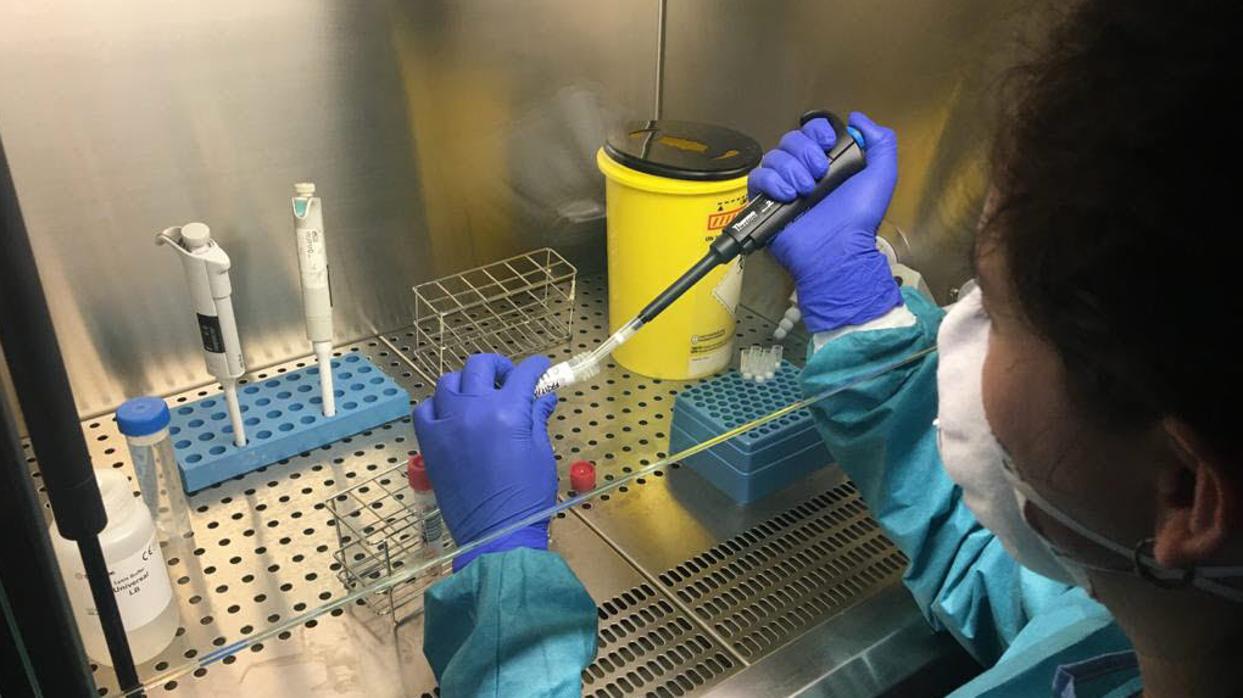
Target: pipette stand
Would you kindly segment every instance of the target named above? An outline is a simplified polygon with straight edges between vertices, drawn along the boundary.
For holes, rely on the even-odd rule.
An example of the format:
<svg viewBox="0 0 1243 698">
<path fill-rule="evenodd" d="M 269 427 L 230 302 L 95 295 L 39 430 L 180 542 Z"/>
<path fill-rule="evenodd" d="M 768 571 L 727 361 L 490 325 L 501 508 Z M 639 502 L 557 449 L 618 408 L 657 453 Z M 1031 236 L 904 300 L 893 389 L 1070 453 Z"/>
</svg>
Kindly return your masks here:
<svg viewBox="0 0 1243 698">
<path fill-rule="evenodd" d="M 238 393 L 248 440 L 244 447 L 235 446 L 223 395 L 216 395 L 173 408 L 170 432 L 185 491 L 193 492 L 291 456 L 306 452 L 410 414 L 410 394 L 366 358 L 353 353 L 332 360 L 337 412 L 332 418 L 323 416 L 318 366 L 312 366 L 239 387 Z"/>
</svg>

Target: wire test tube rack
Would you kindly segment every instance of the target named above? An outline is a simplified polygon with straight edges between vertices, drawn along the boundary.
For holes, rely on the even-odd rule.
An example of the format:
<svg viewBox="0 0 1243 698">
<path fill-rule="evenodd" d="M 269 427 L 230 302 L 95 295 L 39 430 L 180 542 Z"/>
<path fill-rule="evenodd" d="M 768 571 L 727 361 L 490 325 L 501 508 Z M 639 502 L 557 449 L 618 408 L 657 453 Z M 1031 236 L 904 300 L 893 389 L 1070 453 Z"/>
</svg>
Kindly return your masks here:
<svg viewBox="0 0 1243 698">
<path fill-rule="evenodd" d="M 333 495 L 325 503 L 332 516 L 339 546 L 333 554 L 339 579 L 348 592 L 356 591 L 372 585 L 427 557 L 440 554 L 442 550 L 430 551 L 424 541 L 422 516 L 414 505 L 414 495 L 409 486 L 404 463 Z M 366 605 L 379 616 L 389 617 L 396 625 L 422 611 L 422 590 L 449 570 L 445 569 L 431 575 L 418 577 L 365 597 Z"/>
<path fill-rule="evenodd" d="M 416 347 L 412 357 L 420 373 L 432 382 L 445 372 L 460 369 L 469 355 L 476 353 L 498 353 L 509 356 L 523 356 L 541 352 L 569 341 L 572 331 L 576 268 L 551 248 L 544 248 L 414 286 Z"/>
</svg>

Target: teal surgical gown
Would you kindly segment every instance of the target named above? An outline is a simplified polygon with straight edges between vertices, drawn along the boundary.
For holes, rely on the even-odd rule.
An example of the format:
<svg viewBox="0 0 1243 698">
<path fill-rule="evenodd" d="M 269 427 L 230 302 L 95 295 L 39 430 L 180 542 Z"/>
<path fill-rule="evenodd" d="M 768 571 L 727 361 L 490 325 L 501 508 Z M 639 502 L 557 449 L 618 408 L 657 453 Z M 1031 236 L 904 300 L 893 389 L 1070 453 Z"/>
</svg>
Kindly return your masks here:
<svg viewBox="0 0 1243 698">
<path fill-rule="evenodd" d="M 856 484 L 876 519 L 912 562 L 903 580 L 932 627 L 950 633 L 987 669 L 952 696 L 1056 696 L 1060 698 L 1123 698 L 1141 690 L 1134 653 L 1108 611 L 1081 590 L 1043 578 L 1019 566 L 962 503 L 961 493 L 944 472 L 937 450 L 933 422 L 937 409 L 935 353 L 831 396 L 814 407 L 819 430 L 841 466 Z M 595 652 L 596 607 L 561 557 L 545 551 L 517 550 L 483 556 L 426 593 L 425 653 L 446 696 L 578 695 L 580 676 Z M 803 374 L 804 392 L 811 395 L 848 383 L 852 377 L 884 366 L 934 344 L 943 312 L 916 292 L 904 291 L 904 297 L 917 322 L 907 327 L 859 331 L 836 338 L 811 353 Z"/>
</svg>

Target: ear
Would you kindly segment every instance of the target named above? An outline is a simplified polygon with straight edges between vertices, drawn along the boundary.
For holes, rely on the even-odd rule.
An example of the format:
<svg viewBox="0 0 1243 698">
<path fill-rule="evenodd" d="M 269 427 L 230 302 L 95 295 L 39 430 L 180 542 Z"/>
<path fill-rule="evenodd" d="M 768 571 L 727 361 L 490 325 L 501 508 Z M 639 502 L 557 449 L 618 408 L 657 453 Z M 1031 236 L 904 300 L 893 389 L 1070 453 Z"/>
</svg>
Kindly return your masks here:
<svg viewBox="0 0 1243 698">
<path fill-rule="evenodd" d="M 1159 564 L 1168 568 L 1180 568 L 1201 564 L 1220 551 L 1243 525 L 1243 496 L 1237 476 L 1231 476 L 1231 472 L 1237 464 L 1228 462 L 1206 445 L 1190 426 L 1178 419 L 1168 418 L 1161 423 L 1170 440 L 1175 457 L 1161 477 L 1158 507 L 1158 525 L 1155 539 L 1154 556 Z"/>
</svg>

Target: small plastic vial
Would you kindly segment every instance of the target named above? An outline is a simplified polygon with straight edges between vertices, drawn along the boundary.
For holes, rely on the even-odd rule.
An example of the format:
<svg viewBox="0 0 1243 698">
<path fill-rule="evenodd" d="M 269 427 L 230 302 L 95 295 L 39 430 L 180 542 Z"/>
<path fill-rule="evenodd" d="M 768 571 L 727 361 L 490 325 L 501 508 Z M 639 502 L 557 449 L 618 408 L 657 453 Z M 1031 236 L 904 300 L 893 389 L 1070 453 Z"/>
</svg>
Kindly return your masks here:
<svg viewBox="0 0 1243 698">
<path fill-rule="evenodd" d="M 134 495 L 127 477 L 117 470 L 96 470 L 95 474 L 105 508 L 108 523 L 98 536 L 121 617 L 136 665 L 145 662 L 162 652 L 173 640 L 179 625 L 178 608 L 150 514 Z M 110 664 L 111 660 L 85 571 L 76 543 L 63 538 L 54 522 L 50 528 L 50 536 L 87 656 L 102 664 Z"/>
<path fill-rule="evenodd" d="M 452 540 L 446 528 L 421 454 L 411 455 L 408 462 L 408 479 L 414 495 L 413 506 L 422 526 L 423 553 L 428 559 L 437 557 L 449 549 Z"/>
<path fill-rule="evenodd" d="M 192 536 L 189 508 L 176 463 L 169 429 L 170 413 L 165 402 L 157 397 L 139 397 L 127 401 L 116 411 L 116 420 L 121 433 L 125 435 L 142 498 L 160 534 L 161 540 L 179 542 Z"/>
</svg>

